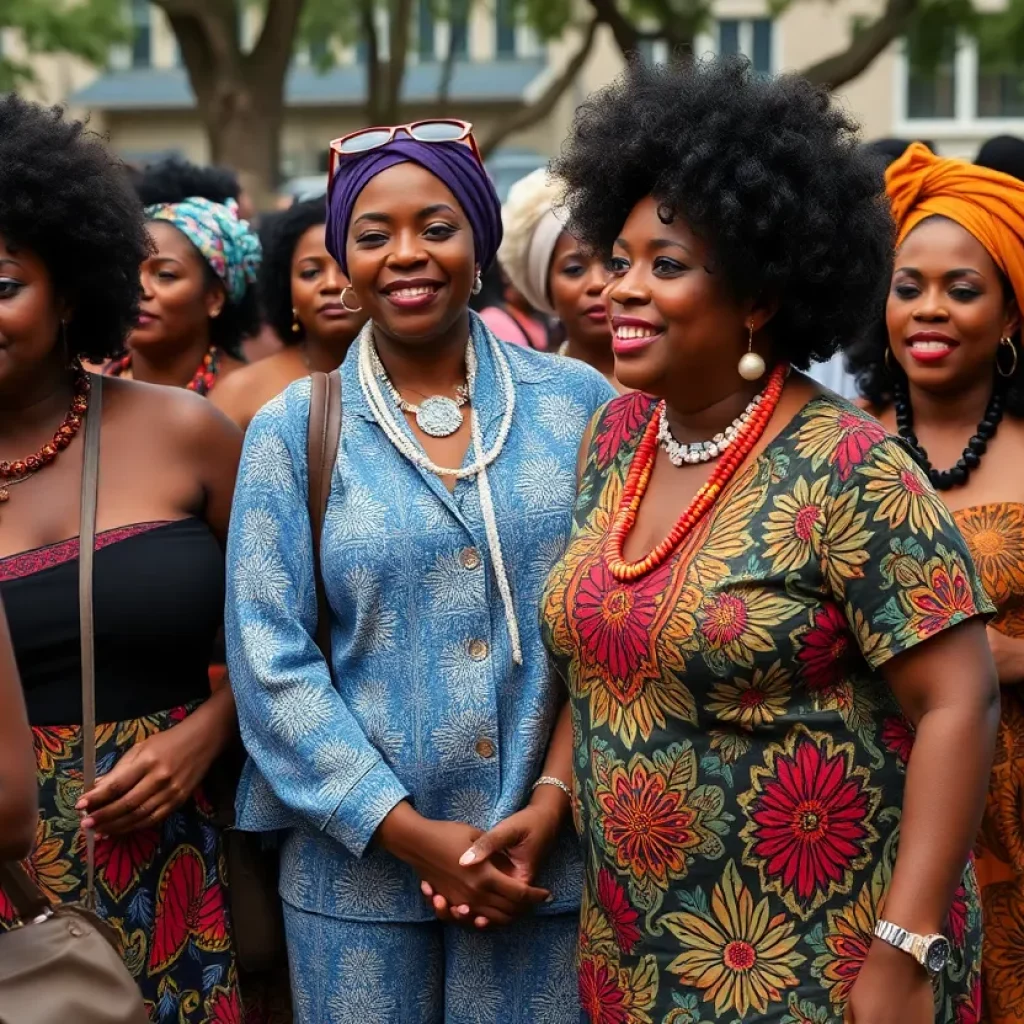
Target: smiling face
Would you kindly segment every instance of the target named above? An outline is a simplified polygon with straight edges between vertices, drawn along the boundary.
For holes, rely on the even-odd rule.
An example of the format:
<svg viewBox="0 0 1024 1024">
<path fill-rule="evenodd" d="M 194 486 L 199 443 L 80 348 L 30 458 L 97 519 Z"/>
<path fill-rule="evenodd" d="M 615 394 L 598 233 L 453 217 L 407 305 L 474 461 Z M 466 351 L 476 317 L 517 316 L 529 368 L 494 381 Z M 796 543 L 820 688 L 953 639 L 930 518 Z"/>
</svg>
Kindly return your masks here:
<svg viewBox="0 0 1024 1024">
<path fill-rule="evenodd" d="M 155 250 L 143 263 L 141 269 L 142 296 L 139 320 L 129 339 L 130 347 L 152 346 L 183 347 L 194 344 L 197 337 L 209 337 L 210 319 L 220 314 L 225 302 L 225 293 L 220 283 L 212 279 L 212 272 L 203 257 L 182 232 L 168 222 L 154 221 L 147 226 Z"/>
<path fill-rule="evenodd" d="M 389 168 L 370 180 L 355 202 L 349 227 L 346 253 L 351 281 L 361 306 L 381 332 L 400 343 L 432 342 L 468 320 L 468 304 L 476 274 L 472 230 L 463 210 L 447 187 L 435 176 L 417 164 L 406 162 Z"/>
<path fill-rule="evenodd" d="M 351 284 L 327 250 L 325 242 L 325 225 L 313 225 L 300 236 L 292 256 L 291 269 L 291 295 L 294 311 L 307 336 L 316 340 L 331 348 L 347 345 L 356 335 L 367 319 L 367 312 L 351 313 L 342 302 L 342 291 Z M 346 299 L 350 307 L 356 305 L 350 289 Z"/>
<path fill-rule="evenodd" d="M 50 275 L 43 261 L 30 252 L 11 246 L 0 236 L 0 386 L 18 386 L 32 377 L 38 367 L 53 355 L 60 332 L 61 308 L 54 294 Z"/>
<path fill-rule="evenodd" d="M 611 342 L 610 328 L 603 292 L 609 278 L 608 270 L 601 259 L 584 254 L 574 237 L 563 231 L 554 249 L 549 274 L 549 292 L 552 304 L 569 337 L 587 347 L 600 347 L 606 351 Z"/>
<path fill-rule="evenodd" d="M 667 224 L 661 219 L 657 202 L 648 196 L 633 209 L 622 228 L 608 265 L 612 276 L 605 294 L 612 320 L 616 378 L 623 386 L 663 397 L 672 394 L 680 407 L 703 408 L 712 399 L 734 393 L 742 384 L 736 368 L 746 347 L 748 310 L 741 308 L 726 294 L 720 280 L 705 268 L 712 262 L 708 248 L 678 217 Z"/>
<path fill-rule="evenodd" d="M 897 253 L 895 270 L 886 308 L 886 322 L 892 353 L 912 383 L 934 393 L 953 392 L 992 377 L 1001 337 L 1012 336 L 1019 326 L 1016 305 L 1008 296 L 1004 280 L 987 250 L 966 229 L 948 219 L 935 217 L 925 220 L 908 235 Z"/>
</svg>

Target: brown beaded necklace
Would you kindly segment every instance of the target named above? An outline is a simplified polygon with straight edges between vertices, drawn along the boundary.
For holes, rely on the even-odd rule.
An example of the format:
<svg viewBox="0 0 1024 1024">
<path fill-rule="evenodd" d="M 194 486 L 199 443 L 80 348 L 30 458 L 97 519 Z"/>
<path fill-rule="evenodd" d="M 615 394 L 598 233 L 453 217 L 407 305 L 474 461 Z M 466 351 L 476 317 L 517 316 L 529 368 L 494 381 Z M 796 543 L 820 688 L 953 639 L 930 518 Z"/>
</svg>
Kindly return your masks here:
<svg viewBox="0 0 1024 1024">
<path fill-rule="evenodd" d="M 91 386 L 89 374 L 79 366 L 74 382 L 71 406 L 49 443 L 45 444 L 35 453 L 16 461 L 0 461 L 0 504 L 9 500 L 9 487 L 24 482 L 56 459 L 59 453 L 68 447 L 83 425 L 83 418 L 87 411 Z"/>
</svg>

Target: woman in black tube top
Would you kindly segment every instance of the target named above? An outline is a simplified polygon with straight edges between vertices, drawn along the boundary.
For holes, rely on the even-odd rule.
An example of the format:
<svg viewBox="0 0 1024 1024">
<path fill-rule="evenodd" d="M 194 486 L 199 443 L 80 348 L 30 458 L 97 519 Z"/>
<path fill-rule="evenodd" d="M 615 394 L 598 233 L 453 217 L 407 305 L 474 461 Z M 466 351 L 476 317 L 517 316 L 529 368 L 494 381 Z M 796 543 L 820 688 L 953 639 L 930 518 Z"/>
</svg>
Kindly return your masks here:
<svg viewBox="0 0 1024 1024">
<path fill-rule="evenodd" d="M 148 251 L 142 212 L 120 168 L 77 123 L 12 96 L 0 99 L 0 583 L 35 741 L 41 809 L 30 867 L 45 890 L 61 901 L 81 898 L 84 872 L 83 825 L 96 830 L 98 907 L 120 933 L 126 958 L 154 1018 L 184 1024 L 222 1024 L 242 1019 L 222 875 L 219 832 L 212 826 L 201 785 L 212 762 L 236 732 L 234 706 L 227 687 L 211 694 L 206 667 L 222 614 L 224 541 L 241 442 L 240 431 L 199 396 L 180 390 L 109 378 L 104 383 L 94 585 L 98 783 L 89 794 L 81 788 L 78 540 L 83 443 L 92 382 L 79 360 L 97 363 L 119 351 L 138 314 L 139 264 Z M 0 927 L 12 921 L 11 908 L 0 895 Z"/>
</svg>

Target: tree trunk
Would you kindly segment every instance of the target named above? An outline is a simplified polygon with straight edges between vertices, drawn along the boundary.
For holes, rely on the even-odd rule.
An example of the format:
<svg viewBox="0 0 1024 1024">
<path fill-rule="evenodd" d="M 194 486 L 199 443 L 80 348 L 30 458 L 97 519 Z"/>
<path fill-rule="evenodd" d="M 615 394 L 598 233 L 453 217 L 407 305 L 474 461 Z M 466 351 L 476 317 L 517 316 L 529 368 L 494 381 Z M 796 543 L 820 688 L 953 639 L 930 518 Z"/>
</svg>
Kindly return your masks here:
<svg viewBox="0 0 1024 1024">
<path fill-rule="evenodd" d="M 176 37 L 207 136 L 213 161 L 235 170 L 258 208 L 268 207 L 279 179 L 280 141 L 285 102 L 284 91 L 303 0 L 267 0 L 266 14 L 258 42 L 248 54 L 241 51 L 237 30 L 239 11 L 235 0 L 154 0 L 167 14 Z"/>
</svg>

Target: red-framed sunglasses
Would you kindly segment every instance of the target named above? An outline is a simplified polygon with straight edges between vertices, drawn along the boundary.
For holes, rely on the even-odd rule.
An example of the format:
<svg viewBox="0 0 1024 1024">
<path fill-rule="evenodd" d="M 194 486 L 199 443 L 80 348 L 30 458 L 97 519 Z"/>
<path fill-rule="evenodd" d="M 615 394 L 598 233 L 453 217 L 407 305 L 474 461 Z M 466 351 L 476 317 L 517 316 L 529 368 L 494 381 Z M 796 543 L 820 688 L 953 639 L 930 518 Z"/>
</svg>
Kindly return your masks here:
<svg viewBox="0 0 1024 1024">
<path fill-rule="evenodd" d="M 467 146 L 482 166 L 483 161 L 469 122 L 453 119 L 428 119 L 397 126 L 364 128 L 330 142 L 329 182 L 333 181 L 341 160 L 347 157 L 359 156 L 369 151 L 387 145 L 401 132 L 417 141 L 425 143 L 461 143 Z"/>
</svg>

